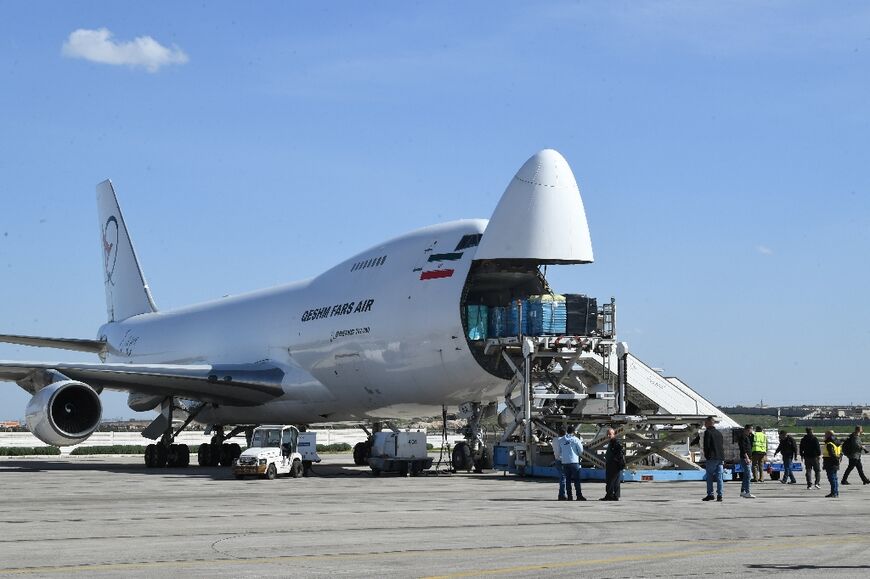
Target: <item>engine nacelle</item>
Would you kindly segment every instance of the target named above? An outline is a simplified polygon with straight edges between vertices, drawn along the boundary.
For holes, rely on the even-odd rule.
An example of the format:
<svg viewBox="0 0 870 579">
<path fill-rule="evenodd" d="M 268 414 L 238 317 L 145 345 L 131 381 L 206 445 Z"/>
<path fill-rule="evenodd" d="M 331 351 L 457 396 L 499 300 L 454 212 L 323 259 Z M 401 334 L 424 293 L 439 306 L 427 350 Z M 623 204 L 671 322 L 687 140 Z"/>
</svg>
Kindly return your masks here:
<svg viewBox="0 0 870 579">
<path fill-rule="evenodd" d="M 85 440 L 96 430 L 100 423 L 102 408 L 99 396 L 91 387 L 84 383 L 71 380 L 63 380 L 48 385 L 37 392 L 30 401 L 26 409 L 26 424 L 31 433 L 47 444 L 55 446 L 67 446 L 77 444 Z"/>
</svg>

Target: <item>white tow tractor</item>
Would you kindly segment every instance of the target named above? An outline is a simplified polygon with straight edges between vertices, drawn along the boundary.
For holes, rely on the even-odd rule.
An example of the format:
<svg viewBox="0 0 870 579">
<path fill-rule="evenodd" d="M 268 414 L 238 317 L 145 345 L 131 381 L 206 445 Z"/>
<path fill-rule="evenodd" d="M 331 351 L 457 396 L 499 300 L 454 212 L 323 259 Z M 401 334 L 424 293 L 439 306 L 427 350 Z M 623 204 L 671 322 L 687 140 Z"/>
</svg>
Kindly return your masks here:
<svg viewBox="0 0 870 579">
<path fill-rule="evenodd" d="M 250 445 L 233 463 L 232 470 L 236 478 L 241 479 L 247 476 L 260 476 L 271 480 L 282 474 L 288 474 L 294 478 L 301 477 L 311 464 L 320 460 L 316 453 L 316 433 L 300 433 L 296 427 L 291 425 L 264 425 L 256 428 L 252 435 Z M 305 453 L 300 452 L 303 445 Z"/>
</svg>

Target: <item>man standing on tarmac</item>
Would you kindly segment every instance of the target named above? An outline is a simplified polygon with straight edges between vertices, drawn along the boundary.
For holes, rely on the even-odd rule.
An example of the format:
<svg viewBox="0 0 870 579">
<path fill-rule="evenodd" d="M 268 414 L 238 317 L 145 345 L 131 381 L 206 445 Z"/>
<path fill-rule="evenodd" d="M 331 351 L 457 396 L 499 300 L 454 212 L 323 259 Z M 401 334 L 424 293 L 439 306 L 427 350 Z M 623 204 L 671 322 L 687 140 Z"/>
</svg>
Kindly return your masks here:
<svg viewBox="0 0 870 579">
<path fill-rule="evenodd" d="M 846 480 L 854 467 L 857 471 L 864 485 L 870 484 L 870 480 L 864 475 L 861 459 L 861 455 L 867 452 L 861 441 L 861 436 L 863 429 L 861 425 L 858 425 L 850 436 L 846 440 L 843 445 L 842 452 L 849 460 L 849 464 L 845 471 L 840 484 L 845 485 L 851 484 Z"/>
<path fill-rule="evenodd" d="M 767 439 L 762 427 L 758 425 L 755 427 L 756 431 L 753 436 L 752 449 L 752 466 L 753 482 L 763 483 L 764 464 L 767 454 Z"/>
<path fill-rule="evenodd" d="M 753 433 L 751 425 L 747 424 L 739 435 L 738 440 L 738 446 L 740 455 L 741 477 L 741 491 L 740 496 L 743 498 L 755 498 L 750 491 L 751 467 L 751 454 Z"/>
<path fill-rule="evenodd" d="M 782 484 L 796 484 L 796 480 L 792 471 L 792 462 L 797 453 L 797 446 L 793 438 L 784 430 L 779 430 L 779 445 L 775 451 L 774 456 L 779 453 L 782 453 L 783 463 Z"/>
<path fill-rule="evenodd" d="M 807 485 L 807 489 L 820 489 L 820 463 L 821 449 L 820 444 L 811 427 L 806 427 L 806 434 L 802 439 L 799 447 L 800 455 L 803 460 Z M 814 471 L 814 483 L 811 483 L 811 475 Z"/>
<path fill-rule="evenodd" d="M 622 472 L 625 467 L 625 463 L 624 450 L 622 445 L 619 441 L 613 428 L 609 428 L 607 432 L 607 437 L 609 441 L 605 456 L 605 471 L 606 495 L 599 501 L 619 501 L 621 494 L 621 480 Z"/>
<path fill-rule="evenodd" d="M 559 485 L 558 500 L 568 500 L 565 493 L 566 489 L 566 474 L 561 459 L 561 454 L 560 443 L 566 432 L 564 428 L 558 428 L 558 436 L 551 441 L 554 454 L 555 466 L 558 470 L 559 474 Z"/>
<path fill-rule="evenodd" d="M 577 495 L 576 501 L 586 501 L 586 498 L 582 495 L 580 477 L 580 457 L 583 451 L 582 442 L 574 435 L 575 431 L 575 426 L 568 426 L 566 435 L 560 439 L 560 455 L 566 479 L 566 488 L 567 500 L 573 500 L 572 483 Z"/>
<path fill-rule="evenodd" d="M 825 440 L 822 453 L 823 461 L 823 467 L 826 472 L 830 485 L 831 491 L 825 498 L 837 498 L 839 494 L 839 487 L 838 470 L 841 459 L 839 446 L 835 438 L 832 430 L 827 430 L 825 436 Z"/>
<path fill-rule="evenodd" d="M 716 500 L 722 503 L 723 499 L 723 477 L 724 447 L 722 434 L 715 428 L 713 416 L 708 416 L 705 421 L 705 429 L 703 443 L 703 450 L 705 459 L 707 494 L 702 500 L 709 501 Z M 713 496 L 713 481 L 715 477 L 717 494 Z"/>
</svg>

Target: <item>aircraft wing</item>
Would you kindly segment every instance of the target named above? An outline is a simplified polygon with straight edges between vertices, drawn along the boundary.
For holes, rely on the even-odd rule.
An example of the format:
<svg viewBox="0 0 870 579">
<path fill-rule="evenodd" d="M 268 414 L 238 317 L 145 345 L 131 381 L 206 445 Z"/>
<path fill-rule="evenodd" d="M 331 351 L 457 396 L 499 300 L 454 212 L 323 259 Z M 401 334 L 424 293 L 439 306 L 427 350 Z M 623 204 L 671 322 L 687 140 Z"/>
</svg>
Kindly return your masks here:
<svg viewBox="0 0 870 579">
<path fill-rule="evenodd" d="M 200 365 L 97 363 L 53 363 L 0 361 L 0 380 L 16 381 L 22 388 L 32 392 L 45 384 L 47 373 L 58 373 L 70 379 L 83 382 L 99 390 L 104 388 L 112 390 L 131 391 L 146 394 L 172 396 L 229 405 L 258 405 L 284 395 L 282 384 L 285 372 L 280 368 L 267 363 L 236 365 Z"/>
<path fill-rule="evenodd" d="M 72 338 L 55 338 L 15 335 L 4 335 L 0 334 L 0 342 L 23 345 L 38 347 L 46 347 L 87 352 L 100 354 L 105 353 L 107 346 L 105 342 L 97 340 L 92 340 Z"/>
</svg>

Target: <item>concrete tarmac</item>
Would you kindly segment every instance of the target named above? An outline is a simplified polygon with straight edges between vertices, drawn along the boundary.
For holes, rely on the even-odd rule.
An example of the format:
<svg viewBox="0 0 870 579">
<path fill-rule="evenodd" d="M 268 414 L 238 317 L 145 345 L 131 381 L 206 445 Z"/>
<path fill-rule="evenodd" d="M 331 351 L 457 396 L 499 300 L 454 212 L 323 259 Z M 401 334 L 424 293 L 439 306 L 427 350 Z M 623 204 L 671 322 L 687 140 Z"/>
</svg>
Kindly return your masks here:
<svg viewBox="0 0 870 579">
<path fill-rule="evenodd" d="M 309 478 L 236 481 L 226 468 L 146 469 L 138 457 L 9 458 L 0 460 L 0 578 L 6 575 L 115 577 L 238 576 L 457 577 L 494 576 L 683 577 L 736 575 L 867 576 L 870 571 L 870 535 L 865 531 L 870 511 L 870 485 L 842 486 L 840 499 L 826 499 L 827 482 L 818 490 L 771 481 L 754 485 L 755 501 L 739 498 L 739 483 L 727 482 L 724 503 L 702 503 L 706 485 L 695 482 L 624 484 L 622 502 L 598 502 L 604 491 L 601 483 L 584 483 L 587 502 L 557 502 L 557 483 L 491 474 L 428 475 L 414 478 L 372 477 L 366 468 L 353 466 L 349 455 L 327 456 Z"/>
</svg>

